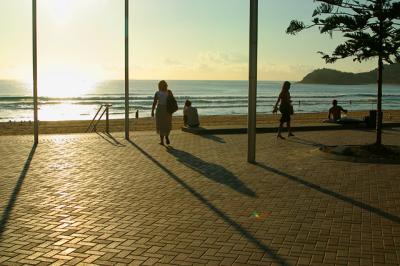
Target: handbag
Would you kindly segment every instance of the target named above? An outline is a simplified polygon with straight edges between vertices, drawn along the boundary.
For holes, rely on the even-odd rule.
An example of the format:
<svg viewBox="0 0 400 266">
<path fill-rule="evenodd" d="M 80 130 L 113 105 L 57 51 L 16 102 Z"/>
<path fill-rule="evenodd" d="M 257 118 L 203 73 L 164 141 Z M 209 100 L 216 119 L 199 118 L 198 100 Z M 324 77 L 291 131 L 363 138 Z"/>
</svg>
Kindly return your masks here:
<svg viewBox="0 0 400 266">
<path fill-rule="evenodd" d="M 177 102 L 175 98 L 172 93 L 172 91 L 168 90 L 167 103 L 167 112 L 171 114 L 172 114 L 178 110 L 178 107 Z"/>
<path fill-rule="evenodd" d="M 290 104 L 282 104 L 279 106 L 279 110 L 282 114 L 285 113 L 289 113 L 291 115 L 295 114 L 294 113 L 294 109 L 292 105 Z"/>
</svg>

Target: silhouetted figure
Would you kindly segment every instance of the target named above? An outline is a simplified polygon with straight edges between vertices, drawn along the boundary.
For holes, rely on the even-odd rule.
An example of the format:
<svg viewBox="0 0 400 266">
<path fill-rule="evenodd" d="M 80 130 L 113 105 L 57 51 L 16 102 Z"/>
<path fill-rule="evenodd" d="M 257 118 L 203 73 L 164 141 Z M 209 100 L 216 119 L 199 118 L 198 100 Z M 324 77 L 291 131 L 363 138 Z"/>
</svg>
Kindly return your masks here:
<svg viewBox="0 0 400 266">
<path fill-rule="evenodd" d="M 284 123 L 288 124 L 287 125 L 288 131 L 288 137 L 293 136 L 294 136 L 291 131 L 290 123 L 291 117 L 290 117 L 293 113 L 293 107 L 291 103 L 291 97 L 289 92 L 291 84 L 287 81 L 285 81 L 282 86 L 282 88 L 273 110 L 273 113 L 276 113 L 278 109 L 278 103 L 279 105 L 279 110 L 281 113 L 280 123 L 278 131 L 277 138 L 284 139 L 285 139 L 281 134 L 282 128 Z"/>
<path fill-rule="evenodd" d="M 168 113 L 167 110 L 168 85 L 166 81 L 162 80 L 158 83 L 158 90 L 155 94 L 152 106 L 151 116 L 154 117 L 154 110 L 157 109 L 155 114 L 156 118 L 156 130 L 160 137 L 160 144 L 164 146 L 164 136 L 166 141 L 166 144 L 170 144 L 169 135 L 171 130 L 172 124 L 172 114 Z"/>
<path fill-rule="evenodd" d="M 347 113 L 347 110 L 344 109 L 340 106 L 336 104 L 338 104 L 337 100 L 333 100 L 332 103 L 333 106 L 329 109 L 328 119 L 331 120 L 337 121 L 341 119 L 341 112 Z"/>
<path fill-rule="evenodd" d="M 139 117 L 139 110 L 136 110 L 135 117 L 137 120 Z"/>
<path fill-rule="evenodd" d="M 197 109 L 198 108 L 192 107 L 192 104 L 190 100 L 186 100 L 185 103 L 185 105 L 183 111 L 183 115 L 184 125 L 190 127 L 197 127 L 200 125 L 199 120 Z"/>
</svg>

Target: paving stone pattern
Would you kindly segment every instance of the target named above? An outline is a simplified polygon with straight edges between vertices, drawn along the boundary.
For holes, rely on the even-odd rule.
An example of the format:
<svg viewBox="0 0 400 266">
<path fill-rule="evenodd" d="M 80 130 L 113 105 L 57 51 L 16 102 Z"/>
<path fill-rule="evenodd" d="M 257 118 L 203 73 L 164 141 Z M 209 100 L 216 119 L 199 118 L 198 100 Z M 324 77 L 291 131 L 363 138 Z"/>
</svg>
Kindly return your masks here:
<svg viewBox="0 0 400 266">
<path fill-rule="evenodd" d="M 174 131 L 171 136 L 172 146 L 168 148 L 159 145 L 157 136 L 152 132 L 131 133 L 131 142 L 124 140 L 121 132 L 110 136 L 99 134 L 46 135 L 40 137 L 40 144 L 32 149 L 32 136 L 0 136 L 0 265 L 238 265 L 400 265 L 400 165 L 378 163 L 359 163 L 322 156 L 318 145 L 355 144 L 374 142 L 374 131 L 343 131 L 300 132 L 293 138 L 282 141 L 276 139 L 275 134 L 258 134 L 257 139 L 257 164 L 247 164 L 247 135 L 214 135 L 200 136 Z M 400 129 L 384 131 L 384 143 L 400 145 Z"/>
</svg>

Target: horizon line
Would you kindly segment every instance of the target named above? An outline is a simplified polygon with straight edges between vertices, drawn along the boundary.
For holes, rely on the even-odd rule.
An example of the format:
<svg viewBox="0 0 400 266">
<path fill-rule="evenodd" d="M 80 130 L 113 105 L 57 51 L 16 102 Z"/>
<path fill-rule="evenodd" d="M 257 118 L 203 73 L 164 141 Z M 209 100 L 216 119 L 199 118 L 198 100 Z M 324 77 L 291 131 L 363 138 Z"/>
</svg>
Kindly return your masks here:
<svg viewBox="0 0 400 266">
<path fill-rule="evenodd" d="M 248 79 L 129 79 L 129 81 L 158 81 L 162 80 L 169 81 L 248 81 Z M 0 81 L 12 81 L 25 82 L 27 81 L 23 79 L 13 78 L 14 79 L 9 78 L 0 78 Z M 98 82 L 111 81 L 124 81 L 125 79 L 121 78 L 123 79 L 106 79 L 98 80 Z M 256 81 L 260 81 L 279 82 L 283 82 L 286 80 L 273 80 L 259 79 Z M 288 80 L 286 81 L 294 82 L 298 82 L 301 80 Z"/>
</svg>

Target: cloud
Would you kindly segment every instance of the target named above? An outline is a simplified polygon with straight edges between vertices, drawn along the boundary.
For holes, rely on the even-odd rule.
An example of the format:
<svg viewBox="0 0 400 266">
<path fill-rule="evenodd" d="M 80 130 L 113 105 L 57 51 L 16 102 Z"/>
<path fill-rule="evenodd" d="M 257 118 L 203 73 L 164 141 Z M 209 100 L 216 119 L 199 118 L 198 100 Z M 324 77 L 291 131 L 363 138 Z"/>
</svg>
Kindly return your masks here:
<svg viewBox="0 0 400 266">
<path fill-rule="evenodd" d="M 202 64 L 215 65 L 219 65 L 223 66 L 235 64 L 241 64 L 246 63 L 247 59 L 247 55 L 240 54 L 236 53 L 231 53 L 216 51 L 206 51 L 208 52 L 203 52 L 197 55 L 197 62 L 201 63 Z"/>
<path fill-rule="evenodd" d="M 259 73 L 259 79 L 266 80 L 290 80 L 294 81 L 301 80 L 304 76 L 310 72 L 315 69 L 315 66 L 299 64 L 281 64 L 271 63 L 265 62 L 267 63 L 260 63 L 258 71 Z"/>
<path fill-rule="evenodd" d="M 165 58 L 163 61 L 164 64 L 170 66 L 184 66 L 184 64 L 180 61 L 176 59 L 172 58 Z"/>
<path fill-rule="evenodd" d="M 166 57 L 161 59 L 159 64 L 138 64 L 138 61 L 133 67 L 133 76 L 137 78 L 152 79 L 214 79 L 237 80 L 244 80 L 248 78 L 248 55 L 233 52 L 217 51 L 204 51 L 195 55 L 193 59 L 189 58 L 182 58 Z M 259 58 L 258 69 L 258 80 L 289 80 L 293 81 L 300 80 L 307 74 L 316 68 L 316 66 L 301 64 L 286 64 L 274 63 L 263 61 Z"/>
<path fill-rule="evenodd" d="M 245 79 L 247 74 L 247 57 L 243 54 L 215 51 L 206 51 L 197 54 L 192 58 L 182 58 L 166 57 L 161 59 L 159 64 L 143 64 L 135 65 L 133 71 L 136 77 L 148 79 L 158 79 L 162 78 L 167 79 Z"/>
<path fill-rule="evenodd" d="M 247 62 L 247 56 L 242 54 L 236 53 L 231 53 L 216 51 L 209 51 L 198 54 L 193 66 L 196 71 L 210 71 L 218 73 L 224 76 L 228 76 L 237 75 L 243 76 L 246 72 L 248 67 Z"/>
</svg>

